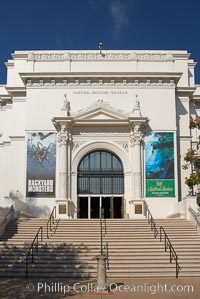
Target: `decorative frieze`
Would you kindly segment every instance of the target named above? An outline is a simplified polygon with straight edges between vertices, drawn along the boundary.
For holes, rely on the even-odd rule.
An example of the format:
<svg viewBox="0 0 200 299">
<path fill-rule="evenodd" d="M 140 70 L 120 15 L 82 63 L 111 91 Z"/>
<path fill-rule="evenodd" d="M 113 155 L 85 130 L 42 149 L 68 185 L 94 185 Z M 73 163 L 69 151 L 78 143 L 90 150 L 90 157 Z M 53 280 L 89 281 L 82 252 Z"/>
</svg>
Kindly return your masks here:
<svg viewBox="0 0 200 299">
<path fill-rule="evenodd" d="M 172 53 L 167 53 L 139 52 L 141 53 L 133 52 L 110 52 L 104 51 L 104 55 L 101 55 L 99 51 L 94 52 L 57 52 L 51 53 L 53 52 L 45 53 L 35 53 L 33 52 L 28 54 L 28 56 L 27 60 L 30 61 L 172 61 L 174 60 L 173 55 Z"/>
<path fill-rule="evenodd" d="M 111 88 L 115 87 L 120 88 L 135 88 L 133 87 L 140 88 L 175 88 L 175 81 L 169 79 L 161 80 L 151 79 L 153 80 L 147 79 L 139 79 L 141 80 L 128 78 L 126 80 L 121 78 L 114 79 L 112 78 L 90 78 L 92 79 L 81 78 L 77 79 L 73 78 L 66 79 L 56 78 L 54 79 L 45 78 L 41 79 L 30 79 L 26 80 L 26 86 L 30 88 L 49 88 L 53 87 L 60 88 L 66 87 L 70 88 L 85 87 L 96 88 L 94 87 L 103 88 Z"/>
</svg>

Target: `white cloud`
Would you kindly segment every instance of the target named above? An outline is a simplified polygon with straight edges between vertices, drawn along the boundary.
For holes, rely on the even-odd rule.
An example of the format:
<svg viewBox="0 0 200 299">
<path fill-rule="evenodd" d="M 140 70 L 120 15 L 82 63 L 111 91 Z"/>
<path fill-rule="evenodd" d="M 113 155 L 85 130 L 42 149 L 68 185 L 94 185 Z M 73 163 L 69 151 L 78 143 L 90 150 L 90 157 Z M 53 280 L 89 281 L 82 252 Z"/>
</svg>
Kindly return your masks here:
<svg viewBox="0 0 200 299">
<path fill-rule="evenodd" d="M 110 11 L 114 24 L 115 30 L 115 34 L 118 36 L 129 23 L 128 14 L 127 15 L 128 7 L 128 6 L 122 2 L 121 2 L 118 0 L 114 0 L 113 2 L 112 0 L 110 7 Z"/>
</svg>

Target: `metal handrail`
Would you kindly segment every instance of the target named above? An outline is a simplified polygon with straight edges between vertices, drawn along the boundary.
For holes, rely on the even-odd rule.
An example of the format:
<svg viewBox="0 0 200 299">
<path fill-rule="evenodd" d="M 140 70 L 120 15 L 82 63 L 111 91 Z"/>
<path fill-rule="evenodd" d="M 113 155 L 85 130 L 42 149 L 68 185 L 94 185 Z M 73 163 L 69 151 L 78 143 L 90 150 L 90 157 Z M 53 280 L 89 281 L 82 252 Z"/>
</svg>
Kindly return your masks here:
<svg viewBox="0 0 200 299">
<path fill-rule="evenodd" d="M 107 258 L 106 263 L 106 267 L 109 271 L 109 251 L 108 242 L 106 242 L 106 247 L 105 245 L 106 249 L 106 254 Z"/>
<path fill-rule="evenodd" d="M 176 278 L 178 278 L 179 272 L 180 269 L 181 271 L 181 268 L 178 262 L 178 257 L 175 250 L 174 249 L 167 234 L 166 234 L 165 230 L 161 225 L 160 228 L 160 240 L 162 243 L 162 232 L 164 233 L 165 251 L 166 253 L 168 248 L 170 251 L 170 262 L 171 264 L 174 259 L 176 263 Z"/>
<path fill-rule="evenodd" d="M 100 243 L 101 241 L 100 248 L 101 246 L 100 251 L 102 256 L 104 252 L 103 247 L 103 234 L 104 232 L 104 237 L 107 231 L 106 223 L 106 219 L 104 217 L 104 210 L 102 207 L 101 211 L 100 220 L 100 232 L 101 236 L 100 236 L 101 238 Z"/>
<path fill-rule="evenodd" d="M 36 250 L 38 253 L 39 241 L 39 235 L 41 232 L 41 243 L 43 239 L 43 228 L 44 227 L 40 226 L 37 232 L 29 249 L 26 255 L 26 278 L 28 278 L 28 270 L 29 256 L 32 250 L 32 257 L 31 262 L 34 263 L 34 245 L 36 245 Z"/>
<path fill-rule="evenodd" d="M 0 225 L 0 227 L 4 225 L 3 224 L 7 221 L 7 218 L 10 213 L 14 211 L 14 209 L 13 204 L 10 209 L 6 215 L 2 215 L 6 218 L 4 220 Z"/>
<path fill-rule="evenodd" d="M 199 215 L 200 217 L 200 214 L 198 214 L 191 208 L 193 207 L 189 207 L 189 211 L 193 214 L 194 219 L 195 219 L 197 224 L 199 225 L 197 226 L 200 226 L 200 222 L 198 218 Z"/>
<path fill-rule="evenodd" d="M 47 239 L 49 239 L 49 231 L 52 232 L 52 225 L 56 224 L 55 223 L 55 221 L 54 221 L 56 218 L 56 207 L 55 205 L 51 213 L 47 222 Z M 58 222 L 57 220 L 57 224 L 54 230 L 54 234 L 55 233 L 58 223 Z"/>
<path fill-rule="evenodd" d="M 147 209 L 147 214 L 148 224 L 152 225 L 151 226 L 151 229 L 154 233 L 154 238 L 156 238 L 159 233 L 158 229 L 157 229 L 155 221 L 149 209 Z"/>
</svg>

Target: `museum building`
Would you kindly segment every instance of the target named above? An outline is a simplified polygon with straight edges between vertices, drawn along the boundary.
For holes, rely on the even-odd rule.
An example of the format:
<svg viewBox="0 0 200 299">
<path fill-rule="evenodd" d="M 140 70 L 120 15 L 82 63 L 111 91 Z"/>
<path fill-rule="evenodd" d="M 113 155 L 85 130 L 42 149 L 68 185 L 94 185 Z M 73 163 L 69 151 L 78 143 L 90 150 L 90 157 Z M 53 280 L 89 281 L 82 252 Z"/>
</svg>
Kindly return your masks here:
<svg viewBox="0 0 200 299">
<path fill-rule="evenodd" d="M 195 84 L 194 72 L 195 64 L 187 51 L 139 51 L 131 50 L 81 51 L 58 51 L 15 51 L 7 62 L 7 83 L 0 85 L 0 206 L 5 207 L 14 202 L 35 217 L 45 217 L 49 215 L 53 207 L 57 206 L 57 213 L 60 218 L 100 218 L 103 210 L 105 218 L 141 218 L 146 217 L 147 206 L 155 217 L 163 218 L 183 215 L 186 210 L 185 204 L 189 189 L 185 184 L 185 179 L 191 171 L 183 169 L 184 156 L 188 149 L 198 145 L 198 132 L 189 128 L 190 116 L 197 118 L 200 107 L 200 86 Z"/>
</svg>

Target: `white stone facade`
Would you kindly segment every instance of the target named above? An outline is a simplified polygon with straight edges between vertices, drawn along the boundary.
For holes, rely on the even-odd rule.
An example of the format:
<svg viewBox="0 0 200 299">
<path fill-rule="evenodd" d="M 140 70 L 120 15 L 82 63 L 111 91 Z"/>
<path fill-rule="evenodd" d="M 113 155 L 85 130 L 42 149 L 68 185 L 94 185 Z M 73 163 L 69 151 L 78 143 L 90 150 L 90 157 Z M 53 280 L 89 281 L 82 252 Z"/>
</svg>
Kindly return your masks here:
<svg viewBox="0 0 200 299">
<path fill-rule="evenodd" d="M 181 211 L 180 203 L 188 193 L 188 189 L 184 182 L 188 172 L 182 169 L 184 154 L 191 145 L 191 140 L 197 141 L 197 133 L 190 131 L 189 126 L 190 115 L 198 115 L 200 96 L 200 87 L 195 84 L 194 72 L 195 62 L 190 59 L 188 51 L 103 51 L 103 55 L 97 51 L 17 51 L 12 54 L 12 60 L 7 61 L 7 81 L 5 85 L 0 85 L 0 206 L 9 205 L 11 197 L 16 197 L 16 191 L 23 202 L 27 203 L 32 213 L 39 217 L 47 216 L 55 205 L 66 205 L 66 213 L 59 216 L 77 218 L 77 200 L 79 195 L 77 189 L 77 172 L 80 161 L 89 153 L 96 150 L 103 150 L 115 154 L 122 162 L 124 174 L 123 217 L 132 218 L 144 215 L 147 205 L 155 217 L 169 217 Z M 26 193 L 27 158 L 27 136 L 28 132 L 56 132 L 56 154 L 55 197 L 28 197 Z M 145 132 L 164 132 L 173 133 L 174 139 L 174 196 L 160 197 L 150 197 L 146 196 L 145 152 Z M 135 215 L 135 205 L 141 205 L 142 211 L 140 215 Z"/>
</svg>

